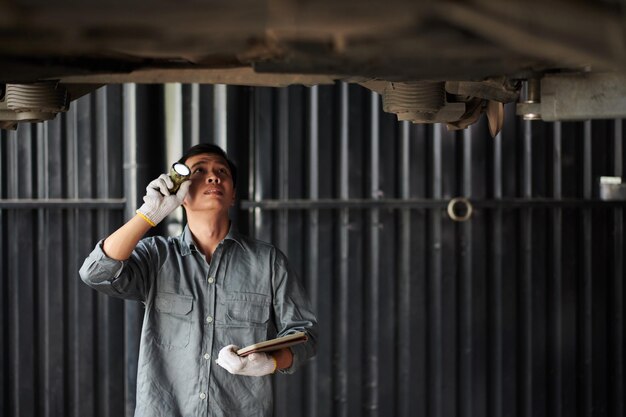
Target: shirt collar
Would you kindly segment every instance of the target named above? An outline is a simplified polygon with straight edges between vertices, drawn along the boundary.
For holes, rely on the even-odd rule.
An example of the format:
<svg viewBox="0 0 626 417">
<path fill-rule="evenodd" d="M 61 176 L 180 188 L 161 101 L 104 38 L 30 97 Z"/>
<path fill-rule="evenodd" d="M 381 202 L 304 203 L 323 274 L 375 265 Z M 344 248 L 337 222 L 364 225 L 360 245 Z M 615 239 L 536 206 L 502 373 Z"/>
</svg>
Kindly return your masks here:
<svg viewBox="0 0 626 417">
<path fill-rule="evenodd" d="M 197 246 L 193 239 L 192 233 L 189 229 L 188 225 L 185 225 L 183 232 L 179 239 L 181 243 L 181 253 L 184 257 L 190 254 L 192 250 L 197 251 Z M 241 236 L 231 221 L 229 231 L 223 240 L 233 240 L 243 248 Z"/>
</svg>

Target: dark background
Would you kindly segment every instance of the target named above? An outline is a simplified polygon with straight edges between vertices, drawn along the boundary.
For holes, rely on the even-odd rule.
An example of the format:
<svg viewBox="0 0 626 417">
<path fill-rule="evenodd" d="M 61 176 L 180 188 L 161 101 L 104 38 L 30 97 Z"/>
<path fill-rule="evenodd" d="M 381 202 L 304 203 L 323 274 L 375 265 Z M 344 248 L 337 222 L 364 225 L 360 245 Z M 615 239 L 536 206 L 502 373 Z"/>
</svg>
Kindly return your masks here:
<svg viewBox="0 0 626 417">
<path fill-rule="evenodd" d="M 601 202 L 595 195 L 599 176 L 623 176 L 624 138 L 622 121 L 550 123 L 522 121 L 507 106 L 504 130 L 492 139 L 484 119 L 466 131 L 450 132 L 440 125 L 410 125 L 382 112 L 380 98 L 357 85 L 337 84 L 333 86 L 274 88 L 227 87 L 226 149 L 240 167 L 239 206 L 232 216 L 243 233 L 274 243 L 286 252 L 313 300 L 321 328 L 318 356 L 295 375 L 276 377 L 276 416 L 551 416 L 624 416 L 624 203 Z M 48 123 L 20 126 L 16 132 L 0 132 L 0 416 L 132 416 L 141 306 L 100 295 L 80 282 L 77 269 L 98 240 L 110 233 L 135 211 L 147 183 L 167 168 L 165 120 L 168 116 L 163 86 L 109 86 L 72 104 L 70 111 Z M 196 141 L 215 141 L 217 87 L 182 85 L 179 133 L 185 149 Z M 454 222 L 445 211 L 451 197 L 466 196 L 474 204 L 470 221 Z M 155 233 L 168 233 L 168 225 L 160 225 Z"/>
</svg>

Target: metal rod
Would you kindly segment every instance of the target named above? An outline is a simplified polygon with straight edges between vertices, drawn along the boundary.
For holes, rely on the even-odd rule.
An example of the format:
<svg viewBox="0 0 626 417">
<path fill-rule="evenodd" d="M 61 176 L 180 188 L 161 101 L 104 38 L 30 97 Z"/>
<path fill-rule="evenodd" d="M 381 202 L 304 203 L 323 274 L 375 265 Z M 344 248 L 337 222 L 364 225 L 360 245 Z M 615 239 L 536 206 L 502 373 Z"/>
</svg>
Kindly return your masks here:
<svg viewBox="0 0 626 417">
<path fill-rule="evenodd" d="M 311 301 L 317 312 L 321 310 L 320 299 L 320 278 L 318 261 L 320 254 L 320 247 L 319 212 L 315 210 L 309 210 L 307 218 L 307 233 L 306 280 Z M 309 130 L 308 153 L 308 197 L 314 200 L 319 197 L 319 132 L 318 125 L 319 121 L 318 112 L 319 107 L 318 86 L 313 86 L 309 91 Z M 305 399 L 307 403 L 307 417 L 320 416 L 320 407 L 317 400 L 319 396 L 319 361 L 317 366 L 309 366 L 307 374 L 307 395 Z"/>
<path fill-rule="evenodd" d="M 7 401 L 9 414 L 20 415 L 20 392 L 21 374 L 19 364 L 20 339 L 19 314 L 18 300 L 20 300 L 18 284 L 19 280 L 8 280 L 7 289 L 7 318 L 6 322 L 8 339 L 9 343 L 7 347 L 8 364 L 7 368 L 8 379 L 13 382 L 9 386 L 9 391 Z M 17 195 L 17 177 L 19 179 L 18 162 L 17 131 L 11 131 L 7 143 L 7 152 L 9 156 L 7 163 L 8 178 L 6 191 L 9 196 Z M 8 245 L 6 269 L 9 277 L 14 276 L 20 276 L 19 262 L 15 262 L 20 256 L 18 244 Z M 17 221 L 18 217 L 17 213 L 8 213 L 7 220 L 7 230 L 9 236 L 19 236 Z"/>
<path fill-rule="evenodd" d="M 362 199 L 326 199 L 312 200 L 304 199 L 264 200 L 258 201 L 244 200 L 240 202 L 241 209 L 248 210 L 256 209 L 267 210 L 349 209 L 370 209 L 374 208 L 385 209 L 446 209 L 450 201 L 449 199 L 412 199 L 382 199 L 378 200 Z M 626 207 L 626 201 L 579 200 L 575 199 L 499 199 L 495 200 L 470 200 L 474 208 L 491 209 L 551 208 L 557 207 L 564 208 L 621 208 Z M 0 199 L 0 209 L 124 209 L 127 199 L 123 198 L 81 199 L 67 198 L 69 199 Z"/>
<path fill-rule="evenodd" d="M 333 390 L 336 394 L 336 398 L 334 414 L 340 417 L 348 417 L 348 390 L 349 372 L 348 361 L 350 352 L 349 328 L 347 319 L 338 320 L 335 328 L 336 340 L 336 351 L 333 366 L 336 371 L 333 380 Z M 349 290 L 350 275 L 349 262 L 349 210 L 345 208 L 340 212 L 338 228 L 338 278 L 336 290 L 337 297 L 336 304 L 336 317 L 349 317 L 349 301 L 351 297 Z M 345 199 L 349 198 L 349 159 L 348 148 L 349 138 L 348 123 L 349 119 L 348 112 L 348 86 L 344 83 L 340 83 L 340 134 L 339 157 L 339 188 L 341 198 Z"/>
<path fill-rule="evenodd" d="M 113 379 L 110 352 L 104 341 L 111 340 L 110 325 L 110 311 L 107 297 L 99 293 L 95 298 L 94 321 L 98 324 L 95 330 L 96 362 L 95 371 L 99 376 L 96 385 L 96 395 L 95 407 L 105 415 L 111 415 L 111 394 L 110 389 Z M 102 116 L 92 119 L 95 126 L 93 142 L 98 158 L 94 158 L 95 172 L 96 194 L 97 198 L 108 198 L 110 190 L 109 183 L 109 169 L 111 163 L 108 142 L 109 138 L 108 123 L 110 119 L 107 106 L 107 88 L 100 88 L 92 95 L 95 99 L 94 108 L 95 113 Z M 107 234 L 109 229 L 107 212 L 99 209 L 96 215 L 96 236 L 92 235 L 93 241 Z M 95 230 L 91 229 L 90 234 Z"/>
<path fill-rule="evenodd" d="M 281 88 L 278 92 L 278 115 L 277 138 L 278 145 L 277 164 L 277 172 L 278 182 L 277 193 L 280 199 L 289 200 L 289 153 L 290 149 L 289 130 L 290 125 L 289 110 L 290 103 L 289 96 L 289 91 Z M 288 210 L 280 210 L 277 214 L 276 218 L 277 222 L 277 242 L 278 246 L 286 250 L 288 247 L 288 236 L 289 214 Z"/>
<path fill-rule="evenodd" d="M 124 171 L 124 195 L 128 197 L 122 207 L 124 211 L 124 221 L 134 216 L 138 198 L 138 162 L 137 146 L 138 142 L 137 131 L 137 90 L 135 84 L 125 84 L 123 88 L 123 149 Z M 124 344 L 124 369 L 125 417 L 133 417 L 136 401 L 136 394 L 135 390 L 139 344 L 137 329 L 141 327 L 142 319 L 141 312 L 136 302 L 129 300 L 124 300 L 124 333 L 125 337 Z"/>
<path fill-rule="evenodd" d="M 446 209 L 451 199 L 432 198 L 414 199 L 416 198 L 398 199 L 341 199 L 322 199 L 314 200 L 308 199 L 262 200 L 256 201 L 246 200 L 240 201 L 241 209 L 248 210 L 252 209 L 275 210 L 339 209 L 370 209 L 374 208 L 387 209 L 432 209 L 439 208 Z M 469 200 L 474 208 L 493 209 L 545 208 L 560 207 L 565 208 L 593 208 L 626 207 L 626 201 L 607 201 L 591 199 L 557 199 L 543 198 L 525 199 L 509 198 L 503 199 Z"/>
<path fill-rule="evenodd" d="M 492 215 L 492 224 L 490 250 L 491 255 L 490 272 L 491 281 L 489 286 L 490 292 L 489 298 L 490 312 L 490 344 L 489 353 L 491 358 L 489 391 L 490 395 L 489 410 L 489 415 L 493 417 L 503 417 L 503 383 L 504 355 L 503 332 L 504 326 L 502 294 L 503 290 L 503 228 L 502 209 L 496 208 Z M 503 134 L 501 131 L 493 140 L 493 195 L 496 200 L 502 199 L 502 138 Z"/>
<path fill-rule="evenodd" d="M 248 198 L 257 199 L 256 188 L 256 175 L 257 171 L 256 160 L 257 148 L 256 133 L 257 129 L 256 122 L 257 119 L 255 111 L 250 111 L 248 115 L 248 145 L 249 149 L 247 161 L 248 169 Z M 254 233 L 256 225 L 256 210 L 249 210 L 247 218 L 249 233 Z M 253 90 L 248 97 L 248 107 L 255 110 L 256 106 L 258 93 Z"/>
<path fill-rule="evenodd" d="M 364 415 L 377 415 L 380 404 L 380 387 L 379 363 L 380 351 L 378 343 L 381 328 L 380 312 L 381 308 L 380 297 L 380 244 L 379 213 L 378 208 L 374 208 L 367 213 L 367 259 L 366 263 L 367 269 L 365 276 L 366 282 L 364 293 L 368 307 L 365 311 L 365 318 L 369 328 L 366 334 L 365 355 L 366 359 L 365 370 L 365 391 L 364 395 L 365 405 Z M 367 169 L 370 174 L 370 198 L 376 200 L 379 196 L 380 180 L 380 168 L 379 149 L 380 145 L 378 103 L 379 97 L 377 93 L 370 92 L 370 128 L 369 143 L 370 151 L 368 156 Z"/>
<path fill-rule="evenodd" d="M 80 391 L 79 387 L 80 359 L 79 350 L 80 346 L 79 335 L 79 326 L 80 320 L 78 294 L 79 280 L 71 280 L 67 282 L 68 290 L 68 307 L 67 316 L 72 319 L 68 325 L 68 386 L 68 409 L 70 417 L 76 417 L 80 415 Z M 77 106 L 71 106 L 67 114 L 65 129 L 71 133 L 66 151 L 67 169 L 67 192 L 70 197 L 77 198 L 78 194 L 77 138 L 78 116 Z M 79 222 L 77 209 L 69 212 L 67 224 L 68 248 L 66 252 L 66 270 L 71 270 L 73 266 L 78 264 L 78 226 Z"/>
<path fill-rule="evenodd" d="M 165 116 L 165 165 L 161 167 L 162 172 L 168 172 L 172 163 L 178 159 L 183 153 L 183 91 L 181 83 L 171 83 L 163 85 L 164 105 L 163 109 Z M 183 227 L 183 217 L 182 210 L 174 210 L 165 220 L 166 229 L 169 236 L 176 236 L 182 233 Z"/>
<path fill-rule="evenodd" d="M 347 320 L 339 320 L 335 328 L 336 342 L 337 346 L 333 366 L 336 371 L 333 381 L 333 390 L 336 396 L 334 414 L 340 417 L 348 417 L 348 386 L 350 371 L 348 364 L 350 349 L 349 329 Z M 336 284 L 336 292 L 337 296 L 335 313 L 336 317 L 349 317 L 350 287 L 349 246 L 349 229 L 350 223 L 349 210 L 345 208 L 340 212 L 337 230 L 338 237 L 337 254 L 339 260 L 338 265 L 338 280 Z M 340 83 L 340 103 L 339 166 L 339 193 L 342 198 L 348 199 L 349 184 L 348 171 L 349 165 L 348 144 L 349 140 L 348 121 L 348 87 L 347 83 Z"/>
<path fill-rule="evenodd" d="M 397 340 L 397 373 L 398 377 L 397 381 L 398 397 L 397 415 L 401 417 L 411 417 L 411 405 L 415 388 L 411 384 L 411 373 L 413 366 L 410 335 L 412 320 L 397 320 L 398 325 Z M 398 257 L 398 264 L 399 276 L 397 290 L 398 305 L 397 312 L 397 317 L 407 318 L 411 316 L 411 304 L 412 300 L 411 293 L 411 211 L 405 208 L 400 214 L 400 241 Z M 408 121 L 402 121 L 401 126 L 401 133 L 399 154 L 401 154 L 398 175 L 402 182 L 401 187 L 401 198 L 409 198 L 410 194 L 410 126 Z"/>
<path fill-rule="evenodd" d="M 624 295 L 623 291 L 624 267 L 623 259 L 624 249 L 624 238 L 623 209 L 615 208 L 612 213 L 613 221 L 613 251 L 612 255 L 613 261 L 613 267 L 611 283 L 611 327 L 610 361 L 612 368 L 610 379 L 611 392 L 610 392 L 612 415 L 617 416 L 624 416 L 624 321 L 623 317 L 624 311 Z M 623 156 L 623 147 L 622 120 L 616 120 L 613 141 L 613 175 L 621 177 L 623 174 L 622 160 Z"/>
<path fill-rule="evenodd" d="M 428 415 L 434 417 L 443 417 L 443 348 L 443 302 L 442 298 L 443 284 L 443 266 L 442 249 L 443 239 L 441 214 L 432 209 L 429 213 L 429 248 L 428 289 L 429 298 L 428 307 L 428 365 L 427 369 L 429 393 L 428 398 Z M 442 195 L 442 126 L 438 124 L 433 126 L 433 134 L 431 152 L 432 161 L 431 172 L 431 182 L 432 198 L 441 199 Z"/>
<path fill-rule="evenodd" d="M 0 199 L 0 209 L 84 209 L 125 209 L 126 199 L 122 198 L 114 199 L 109 198 L 97 199 L 76 199 L 71 198 L 67 199 Z"/>
<path fill-rule="evenodd" d="M 563 324 L 562 313 L 563 308 L 562 291 L 562 208 L 556 206 L 552 211 L 552 231 L 551 235 L 552 253 L 552 273 L 548 283 L 548 288 L 550 300 L 549 307 L 549 362 L 551 366 L 548 402 L 551 416 L 561 417 L 563 412 L 562 390 L 563 380 L 562 354 L 563 350 L 562 329 Z M 562 197 L 562 179 L 561 122 L 555 122 L 553 128 L 553 158 L 552 162 L 553 178 L 553 198 L 558 199 Z"/>
<path fill-rule="evenodd" d="M 472 382 L 473 334 L 472 323 L 473 319 L 472 312 L 472 293 L 472 222 L 462 222 L 457 226 L 458 236 L 457 242 L 459 251 L 459 273 L 460 305 L 458 311 L 460 348 L 459 353 L 459 367 L 460 387 L 459 416 L 464 417 L 472 417 Z M 462 184 L 461 194 L 471 196 L 472 160 L 471 129 L 462 132 L 462 164 L 460 172 L 462 172 L 461 184 Z"/>
<path fill-rule="evenodd" d="M 280 89 L 275 92 L 277 101 L 272 109 L 276 114 L 275 137 L 277 153 L 273 156 L 276 158 L 274 166 L 277 168 L 277 180 L 276 195 L 282 199 L 289 199 L 289 129 L 290 125 L 289 110 L 289 90 L 285 89 Z M 275 233 L 273 241 L 289 255 L 291 247 L 289 247 L 289 210 L 281 210 L 273 213 L 274 214 L 272 223 L 274 224 L 273 231 Z M 276 384 L 274 389 L 275 393 L 275 410 L 289 410 L 289 405 L 287 399 L 294 396 L 287 384 Z M 293 399 L 298 403 L 301 401 Z"/>
<path fill-rule="evenodd" d="M 190 85 L 191 91 L 191 95 L 190 99 L 191 103 L 190 108 L 190 145 L 192 146 L 196 145 L 200 143 L 200 89 L 199 84 L 195 83 Z"/>
<path fill-rule="evenodd" d="M 579 361 L 581 371 L 580 394 L 579 398 L 581 403 L 579 408 L 581 417 L 592 417 L 594 413 L 593 406 L 593 285 L 592 254 L 593 243 L 592 232 L 592 212 L 586 208 L 582 214 L 581 232 L 582 236 L 582 272 L 580 290 L 582 297 L 581 303 L 580 332 L 582 337 L 581 354 Z M 591 185 L 592 169 L 592 145 L 591 122 L 587 120 L 584 124 L 583 167 L 583 198 L 590 198 L 592 191 Z"/>
<path fill-rule="evenodd" d="M 521 233 L 519 246 L 521 263 L 520 267 L 519 296 L 520 338 L 522 342 L 520 348 L 520 362 L 521 368 L 519 384 L 520 392 L 519 413 L 520 417 L 532 417 L 533 391 L 533 346 L 532 309 L 533 305 L 532 298 L 532 266 L 533 262 L 532 243 L 532 212 L 530 208 L 525 208 L 520 214 L 520 225 Z M 523 137 L 522 168 L 521 176 L 522 180 L 522 198 L 532 199 L 532 121 L 523 121 L 524 133 Z"/>
<path fill-rule="evenodd" d="M 35 357 L 41 358 L 38 362 L 41 379 L 41 386 L 45 392 L 53 393 L 55 388 L 51 378 L 51 371 L 53 367 L 51 351 L 54 347 L 51 336 L 51 325 L 54 320 L 55 314 L 51 310 L 51 278 L 53 274 L 50 263 L 51 259 L 47 256 L 35 257 L 32 258 L 36 264 L 35 286 L 37 290 L 37 294 L 35 300 L 39 307 L 38 328 L 38 337 L 41 344 Z M 37 179 L 37 197 L 49 198 L 50 170 L 50 153 L 48 123 L 39 123 L 37 127 L 37 167 L 41 169 Z M 35 228 L 35 233 L 38 253 L 46 253 L 47 248 L 51 247 L 50 220 L 49 212 L 39 211 L 37 215 L 37 224 Z M 46 395 L 41 401 L 44 414 L 52 414 L 54 395 Z"/>
<path fill-rule="evenodd" d="M 214 137 L 214 143 L 219 146 L 227 152 L 228 152 L 227 145 L 228 145 L 227 138 L 228 134 L 227 129 L 227 85 L 218 84 L 214 86 L 214 95 L 213 99 L 214 109 L 214 127 L 213 131 Z"/>
<path fill-rule="evenodd" d="M 0 404 L 3 404 L 2 409 L 4 411 L 10 410 L 11 388 L 7 382 L 10 369 L 10 362 L 5 360 L 0 360 L 0 393 Z M 10 352 L 11 348 L 10 340 L 9 336 L 11 327 L 9 318 L 8 309 L 5 307 L 0 309 L 0 322 L 5 323 L 4 327 L 0 332 L 0 346 L 3 346 L 4 352 Z M 11 246 L 7 239 L 2 238 L 0 241 L 0 276 L 4 277 L 8 277 L 8 246 Z M 10 226 L 5 226 L 5 219 L 9 218 L 13 215 L 0 210 L 0 237 L 8 236 Z M 7 289 L 9 285 L 10 279 L 2 279 L 0 282 L 0 299 L 5 306 L 9 304 L 4 300 L 8 300 L 8 293 Z M 5 145 L 8 141 L 8 134 L 4 131 L 0 129 L 0 152 L 5 153 Z M 0 173 L 7 172 L 4 158 L 0 158 Z M 5 194 L 2 181 L 0 181 L 0 195 Z"/>
</svg>

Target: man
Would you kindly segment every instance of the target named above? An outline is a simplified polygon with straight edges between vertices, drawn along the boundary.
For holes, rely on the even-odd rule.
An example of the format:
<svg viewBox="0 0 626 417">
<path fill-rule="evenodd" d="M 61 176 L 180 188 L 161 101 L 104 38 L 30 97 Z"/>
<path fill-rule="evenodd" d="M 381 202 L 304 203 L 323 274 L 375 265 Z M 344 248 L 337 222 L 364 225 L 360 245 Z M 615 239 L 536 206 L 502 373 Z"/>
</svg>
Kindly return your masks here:
<svg viewBox="0 0 626 417">
<path fill-rule="evenodd" d="M 270 375 L 276 371 L 291 373 L 315 353 L 317 324 L 308 299 L 283 254 L 271 245 L 239 235 L 231 226 L 227 210 L 235 203 L 236 167 L 218 146 L 202 143 L 189 149 L 179 162 L 185 163 L 191 170 L 190 180 L 184 182 L 175 194 L 168 192 L 174 185 L 165 173 L 149 184 L 143 204 L 132 219 L 104 240 L 99 242 L 83 264 L 79 274 L 85 283 L 98 291 L 117 297 L 142 301 L 145 307 L 138 366 L 136 417 L 221 416 L 268 416 L 272 414 L 273 395 Z M 296 332 L 307 332 L 308 342 L 268 354 L 260 352 L 240 358 L 235 352 L 239 347 Z M 143 235 L 182 203 L 189 221 L 181 236 L 174 238 L 152 237 L 142 239 Z"/>
</svg>

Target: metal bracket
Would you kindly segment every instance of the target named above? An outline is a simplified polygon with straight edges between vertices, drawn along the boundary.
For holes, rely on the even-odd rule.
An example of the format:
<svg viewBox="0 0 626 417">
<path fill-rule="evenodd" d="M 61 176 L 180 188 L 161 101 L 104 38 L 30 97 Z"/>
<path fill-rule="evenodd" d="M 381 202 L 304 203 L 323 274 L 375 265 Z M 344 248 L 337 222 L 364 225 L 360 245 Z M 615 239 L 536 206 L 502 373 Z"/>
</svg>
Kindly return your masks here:
<svg viewBox="0 0 626 417">
<path fill-rule="evenodd" d="M 605 201 L 626 201 L 626 184 L 623 184 L 621 177 L 610 177 L 604 176 L 599 178 L 598 199 Z"/>
<path fill-rule="evenodd" d="M 540 87 L 540 98 L 536 97 L 522 103 L 518 103 L 516 113 L 529 120 L 540 119 L 547 121 L 558 121 L 619 118 L 626 117 L 626 73 L 608 73 L 570 73 L 548 74 L 541 78 Z"/>
</svg>

